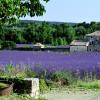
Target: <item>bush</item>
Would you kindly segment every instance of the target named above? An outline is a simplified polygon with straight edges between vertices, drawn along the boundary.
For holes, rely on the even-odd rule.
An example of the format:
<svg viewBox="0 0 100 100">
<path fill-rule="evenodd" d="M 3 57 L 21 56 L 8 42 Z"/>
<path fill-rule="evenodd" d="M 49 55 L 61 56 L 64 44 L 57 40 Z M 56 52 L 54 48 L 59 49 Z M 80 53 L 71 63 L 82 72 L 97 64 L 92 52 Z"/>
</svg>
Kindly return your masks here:
<svg viewBox="0 0 100 100">
<path fill-rule="evenodd" d="M 22 95 L 15 94 L 11 95 L 9 97 L 7 96 L 2 96 L 1 95 L 0 100 L 48 100 L 46 99 L 41 97 L 37 99 L 33 99 L 35 98 L 28 96 L 30 95 Z"/>
<path fill-rule="evenodd" d="M 46 91 L 48 88 L 48 87 L 44 79 L 40 79 L 39 81 L 40 87 L 40 92 L 42 92 L 42 93 Z"/>
<path fill-rule="evenodd" d="M 2 41 L 0 39 L 0 47 L 1 49 L 1 45 Z"/>
<path fill-rule="evenodd" d="M 18 78 L 22 79 L 30 77 L 28 78 L 32 77 L 35 77 L 35 72 L 30 68 L 26 68 L 26 66 L 23 70 L 19 65 L 15 66 L 11 65 L 13 64 L 7 64 L 4 69 L 1 69 L 0 71 L 0 75 L 1 77 L 12 78 Z"/>
<path fill-rule="evenodd" d="M 91 81 L 85 82 L 87 81 L 81 81 L 81 80 L 77 82 L 77 86 L 80 87 L 87 89 L 100 89 L 100 80 Z"/>
<path fill-rule="evenodd" d="M 44 98 L 45 97 L 41 97 L 35 100 L 48 100 Z"/>
<path fill-rule="evenodd" d="M 5 66 L 5 69 L 1 70 L 0 71 L 0 80 L 6 80 L 10 81 L 14 83 L 14 92 L 21 93 L 26 93 L 28 91 L 29 93 L 29 90 L 28 90 L 30 86 L 30 84 L 27 84 L 29 83 L 25 81 L 24 78 L 28 77 L 32 78 L 30 77 L 35 77 L 35 73 L 29 68 L 23 69 L 19 67 L 21 66 L 17 66 L 15 67 L 11 64 L 9 64 Z"/>
<path fill-rule="evenodd" d="M 1 44 L 1 48 L 4 49 L 11 49 L 16 47 L 16 43 L 12 41 L 3 41 Z"/>
<path fill-rule="evenodd" d="M 73 75 L 72 77 L 72 73 L 64 71 L 58 71 L 54 73 L 51 77 L 51 78 L 53 81 L 58 83 L 58 85 L 69 85 L 73 83 L 75 81 Z"/>
<path fill-rule="evenodd" d="M 26 77 L 30 77 L 28 78 L 32 77 L 35 77 L 36 75 L 34 71 L 30 68 L 26 68 L 25 71 Z"/>
</svg>

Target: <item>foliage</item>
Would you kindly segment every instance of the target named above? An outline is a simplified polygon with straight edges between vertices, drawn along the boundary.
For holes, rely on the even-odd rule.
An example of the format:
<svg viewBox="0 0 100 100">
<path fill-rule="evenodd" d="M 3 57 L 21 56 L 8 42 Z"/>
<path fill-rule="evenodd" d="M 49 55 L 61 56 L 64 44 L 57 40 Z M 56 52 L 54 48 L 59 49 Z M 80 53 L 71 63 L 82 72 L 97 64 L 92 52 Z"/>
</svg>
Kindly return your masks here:
<svg viewBox="0 0 100 100">
<path fill-rule="evenodd" d="M 12 95 L 5 97 L 7 96 L 2 96 L 1 95 L 0 100 L 48 100 L 46 99 L 41 97 L 37 99 L 34 98 L 29 96 L 30 95 L 24 95 L 12 94 Z"/>
<path fill-rule="evenodd" d="M 100 80 L 91 81 L 85 82 L 87 81 L 81 81 L 81 80 L 77 82 L 77 86 L 80 87 L 87 89 L 100 89 Z"/>
<path fill-rule="evenodd" d="M 65 23 L 61 24 L 51 24 L 47 22 L 31 22 L 29 23 L 20 21 L 19 23 L 10 25 L 0 26 L 0 41 L 13 41 L 18 44 L 24 43 L 28 44 L 31 43 L 35 43 L 39 42 L 44 44 L 55 45 L 64 45 L 69 44 L 75 39 L 84 39 L 84 36 L 89 33 L 93 32 L 97 30 L 100 30 L 100 23 L 92 22 L 90 24 L 88 23 L 80 23 L 73 26 L 69 26 L 71 25 Z"/>
<path fill-rule="evenodd" d="M 0 89 L 4 88 L 8 86 L 9 85 L 1 82 L 0 83 Z"/>
<path fill-rule="evenodd" d="M 34 78 L 35 76 L 35 74 L 31 69 L 27 68 L 24 69 L 17 66 L 18 67 L 15 67 L 11 64 L 7 65 L 6 65 L 4 70 L 1 71 L 0 76 L 0 80 L 6 80 L 10 81 L 14 83 L 14 92 L 19 93 L 26 93 L 27 90 L 29 85 L 28 85 L 24 79 L 25 78 Z"/>
<path fill-rule="evenodd" d="M 9 21 L 11 23 L 15 21 L 16 19 L 24 16 L 25 18 L 26 15 L 30 15 L 31 17 L 35 16 L 39 16 L 43 15 L 44 11 L 45 13 L 45 8 L 41 2 L 42 1 L 48 2 L 50 0 L 0 0 L 0 23 L 6 23 L 6 25 Z"/>
<path fill-rule="evenodd" d="M 5 66 L 4 72 L 2 76 L 3 78 L 3 76 L 6 77 L 10 78 L 11 77 L 15 76 L 15 75 L 14 71 L 15 73 L 15 69 L 12 64 L 9 64 Z"/>
<path fill-rule="evenodd" d="M 11 49 L 16 47 L 16 44 L 12 41 L 3 41 L 1 44 L 1 48 L 4 49 Z"/>
<path fill-rule="evenodd" d="M 56 26 L 56 27 L 46 22 L 41 22 L 43 23 L 33 23 L 25 24 L 27 25 L 23 27 L 22 25 L 24 24 L 21 24 L 21 27 L 17 26 L 4 26 L 1 28 L 0 35 L 0 37 L 1 35 L 0 40 L 5 41 L 14 41 L 16 43 L 29 43 L 27 44 L 31 43 L 35 43 L 39 42 L 45 44 L 60 45 L 66 45 L 66 44 L 71 42 L 74 38 L 75 31 L 73 27 L 72 29 L 72 27 L 65 24 L 65 26 L 64 26 L 62 31 L 62 27 L 59 25 Z"/>
<path fill-rule="evenodd" d="M 35 100 L 48 100 L 42 97 L 39 98 Z"/>
<path fill-rule="evenodd" d="M 7 64 L 5 67 L 5 69 L 1 71 L 0 75 L 3 77 L 8 78 L 16 78 L 23 79 L 29 77 L 35 77 L 35 75 L 34 71 L 30 70 L 32 69 L 26 68 L 22 69 L 21 67 L 17 66 L 15 67 L 11 64 Z"/>
<path fill-rule="evenodd" d="M 36 75 L 34 71 L 30 68 L 26 68 L 25 71 L 26 77 L 30 78 L 31 77 L 35 77 Z"/>
<path fill-rule="evenodd" d="M 43 79 L 41 79 L 39 80 L 40 92 L 44 93 L 42 92 L 45 92 L 48 88 L 48 87 L 45 80 Z"/>
<path fill-rule="evenodd" d="M 100 53 L 98 52 L 80 52 L 68 54 L 63 53 L 59 52 L 53 52 L 41 51 L 37 52 L 33 51 L 21 51 L 4 50 L 0 51 L 0 69 L 6 68 L 5 67 L 6 65 L 10 63 L 11 64 L 17 69 L 19 68 L 19 70 L 18 72 L 24 71 L 23 69 L 27 68 L 31 68 L 33 70 L 33 74 L 35 72 L 40 76 L 48 76 L 52 73 L 56 72 L 57 71 L 70 71 L 75 74 L 75 75 L 77 79 L 80 75 L 80 79 L 84 78 L 86 75 L 87 73 L 90 78 L 91 78 L 91 75 L 96 78 L 99 79 L 100 79 Z"/>
<path fill-rule="evenodd" d="M 68 85 L 72 84 L 75 80 L 74 81 L 74 77 L 73 77 L 71 72 L 63 71 L 56 71 L 51 77 L 52 80 L 56 82 L 60 85 Z"/>
<path fill-rule="evenodd" d="M 80 26 L 75 28 L 76 32 L 76 36 L 80 38 L 80 37 L 83 38 L 87 32 L 86 33 L 86 28 L 85 30 L 84 26 Z"/>
</svg>

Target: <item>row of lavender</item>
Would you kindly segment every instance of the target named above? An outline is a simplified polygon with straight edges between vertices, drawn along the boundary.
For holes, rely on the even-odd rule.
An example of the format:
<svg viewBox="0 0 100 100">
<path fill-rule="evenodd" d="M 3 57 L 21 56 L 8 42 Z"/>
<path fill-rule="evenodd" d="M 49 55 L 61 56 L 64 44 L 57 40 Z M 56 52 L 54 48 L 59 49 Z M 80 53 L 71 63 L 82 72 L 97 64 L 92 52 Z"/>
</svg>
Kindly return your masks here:
<svg viewBox="0 0 100 100">
<path fill-rule="evenodd" d="M 99 79 L 100 77 L 100 53 L 98 52 L 92 52 L 76 53 L 67 54 L 55 52 L 46 52 L 36 51 L 38 52 L 32 51 L 10 51 L 2 50 L 4 51 L 0 51 L 0 68 L 4 68 L 7 64 L 13 64 L 13 66 L 18 66 L 18 65 L 23 68 L 27 66 L 27 67 L 32 68 L 35 72 L 39 73 L 43 71 L 46 71 L 48 74 L 53 72 L 61 70 L 74 72 L 75 73 L 79 75 L 79 74 L 82 75 L 85 73 L 90 73 L 94 74 L 94 72 Z"/>
</svg>

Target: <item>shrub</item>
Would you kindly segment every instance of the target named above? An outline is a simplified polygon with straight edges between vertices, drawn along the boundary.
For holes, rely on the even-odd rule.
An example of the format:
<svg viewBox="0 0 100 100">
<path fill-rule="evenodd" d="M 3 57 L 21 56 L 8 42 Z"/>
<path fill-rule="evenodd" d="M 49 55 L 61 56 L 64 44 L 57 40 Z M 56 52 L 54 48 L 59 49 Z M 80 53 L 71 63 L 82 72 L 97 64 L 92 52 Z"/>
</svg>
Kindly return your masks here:
<svg viewBox="0 0 100 100">
<path fill-rule="evenodd" d="M 81 80 L 77 82 L 77 86 L 80 87 L 87 89 L 100 89 L 100 80 L 90 81 L 86 82 L 88 81 L 81 81 Z"/>
<path fill-rule="evenodd" d="M 9 78 L 15 76 L 15 69 L 12 64 L 7 64 L 5 67 L 4 72 L 2 78 L 3 76 Z"/>
<path fill-rule="evenodd" d="M 73 83 L 73 81 L 75 81 L 72 75 L 72 73 L 65 71 L 58 71 L 54 73 L 51 77 L 51 79 L 55 82 L 56 82 L 60 85 L 69 85 Z"/>
<path fill-rule="evenodd" d="M 11 49 L 16 47 L 16 43 L 12 41 L 3 41 L 1 44 L 1 48 L 4 49 Z"/>
<path fill-rule="evenodd" d="M 41 97 L 35 100 L 48 100 L 44 98 L 45 97 Z"/>
<path fill-rule="evenodd" d="M 0 39 L 0 47 L 1 49 L 1 45 L 2 41 Z"/>
<path fill-rule="evenodd" d="M 0 76 L 10 78 L 18 78 L 23 79 L 29 77 L 35 77 L 35 74 L 33 70 L 30 69 L 32 68 L 24 68 L 24 69 L 17 65 L 18 66 L 13 66 L 12 64 L 8 64 L 6 65 L 4 70 L 0 70 Z"/>
<path fill-rule="evenodd" d="M 22 79 L 26 77 L 26 74 L 24 70 L 18 67 L 15 67 L 11 64 L 7 64 L 5 67 L 2 77 L 13 78 L 17 77 L 15 78 L 21 78 Z"/>
<path fill-rule="evenodd" d="M 42 93 L 46 91 L 48 88 L 48 87 L 44 79 L 40 79 L 39 82 L 40 88 L 40 92 L 42 92 Z"/>
<path fill-rule="evenodd" d="M 7 96 L 2 96 L 1 95 L 0 100 L 48 100 L 46 99 L 41 97 L 37 99 L 33 99 L 35 98 L 28 96 L 30 95 L 20 95 L 15 94 L 11 95 L 9 97 Z"/>
<path fill-rule="evenodd" d="M 26 77 L 30 77 L 28 78 L 33 77 L 37 76 L 36 75 L 34 71 L 32 70 L 30 69 L 32 68 L 26 68 L 25 71 Z"/>
</svg>

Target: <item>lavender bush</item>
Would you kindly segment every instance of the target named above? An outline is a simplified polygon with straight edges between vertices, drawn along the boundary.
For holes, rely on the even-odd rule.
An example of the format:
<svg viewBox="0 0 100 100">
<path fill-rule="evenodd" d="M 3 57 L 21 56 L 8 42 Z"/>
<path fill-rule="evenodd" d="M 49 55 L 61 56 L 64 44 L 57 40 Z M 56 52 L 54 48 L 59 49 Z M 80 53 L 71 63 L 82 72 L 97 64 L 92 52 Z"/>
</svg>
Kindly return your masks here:
<svg viewBox="0 0 100 100">
<path fill-rule="evenodd" d="M 22 68 L 26 67 L 30 68 L 36 72 L 36 73 L 40 75 L 44 73 L 44 76 L 50 75 L 52 73 L 56 71 L 70 71 L 74 73 L 74 75 L 78 77 L 78 78 L 82 78 L 83 76 L 87 75 L 87 77 L 92 78 L 94 78 L 90 76 L 93 76 L 99 79 L 100 79 L 100 53 L 98 52 L 88 52 L 80 53 L 82 52 L 76 53 L 67 54 L 56 52 L 49 52 L 45 51 L 45 52 L 40 51 L 34 52 L 36 51 L 18 51 L 2 50 L 4 51 L 0 51 L 0 68 L 3 69 L 8 64 L 12 64 L 14 66 L 20 66 Z"/>
</svg>

